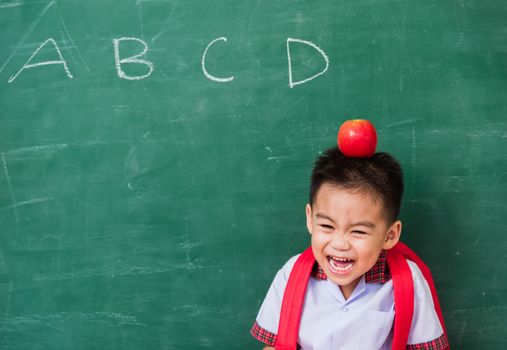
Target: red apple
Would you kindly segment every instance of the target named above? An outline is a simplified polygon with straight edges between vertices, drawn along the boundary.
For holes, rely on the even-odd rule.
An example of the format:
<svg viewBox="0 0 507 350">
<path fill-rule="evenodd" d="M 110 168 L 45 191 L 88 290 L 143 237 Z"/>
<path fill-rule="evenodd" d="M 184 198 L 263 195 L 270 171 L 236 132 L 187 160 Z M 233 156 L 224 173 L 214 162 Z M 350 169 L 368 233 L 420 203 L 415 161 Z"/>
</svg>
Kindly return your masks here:
<svg viewBox="0 0 507 350">
<path fill-rule="evenodd" d="M 350 157 L 364 158 L 373 156 L 375 152 L 377 143 L 377 138 L 376 129 L 370 121 L 362 119 L 356 119 L 352 120 L 348 120 L 342 124 L 338 132 L 337 139 L 338 147 L 345 156 Z"/>
</svg>

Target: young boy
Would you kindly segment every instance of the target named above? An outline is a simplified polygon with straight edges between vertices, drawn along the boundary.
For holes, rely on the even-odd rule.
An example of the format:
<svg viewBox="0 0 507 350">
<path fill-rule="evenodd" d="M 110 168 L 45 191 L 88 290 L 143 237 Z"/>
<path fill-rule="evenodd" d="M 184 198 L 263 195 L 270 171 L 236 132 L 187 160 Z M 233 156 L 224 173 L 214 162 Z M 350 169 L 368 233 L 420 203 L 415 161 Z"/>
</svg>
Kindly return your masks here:
<svg viewBox="0 0 507 350">
<path fill-rule="evenodd" d="M 358 349 L 391 349 L 393 333 L 394 309 L 393 283 L 386 261 L 386 251 L 395 246 L 400 237 L 402 225 L 398 218 L 403 190 L 402 170 L 398 162 L 387 153 L 377 153 L 369 158 L 346 158 L 336 147 L 326 151 L 317 161 L 312 172 L 309 203 L 306 207 L 307 228 L 311 236 L 311 246 L 316 262 L 307 287 L 299 328 L 298 345 L 303 350 Z M 413 276 L 414 284 L 414 311 L 407 349 L 445 349 L 448 344 L 434 306 L 429 286 L 415 263 L 407 261 Z M 276 275 L 251 330 L 253 336 L 268 346 L 263 349 L 274 349 L 284 291 L 292 268 L 298 256 L 290 258 Z"/>
</svg>

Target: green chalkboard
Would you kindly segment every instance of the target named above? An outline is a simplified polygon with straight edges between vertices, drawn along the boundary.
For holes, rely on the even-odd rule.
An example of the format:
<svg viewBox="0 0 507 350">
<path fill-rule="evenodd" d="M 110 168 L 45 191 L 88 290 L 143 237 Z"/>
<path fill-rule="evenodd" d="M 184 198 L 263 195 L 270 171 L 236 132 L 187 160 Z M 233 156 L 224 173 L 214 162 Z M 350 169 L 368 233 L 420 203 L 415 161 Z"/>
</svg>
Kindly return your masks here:
<svg viewBox="0 0 507 350">
<path fill-rule="evenodd" d="M 333 145 L 339 123 L 356 116 L 372 120 L 379 131 L 379 150 L 390 152 L 400 159 L 406 174 L 406 190 L 401 217 L 404 223 L 403 239 L 421 255 L 433 271 L 447 323 L 451 345 L 459 350 L 507 348 L 507 156 L 507 2 L 500 0 L 307 1 L 91 0 L 40 1 L 0 0 L 0 348 L 8 350 L 41 349 L 124 349 L 256 349 L 261 347 L 248 333 L 274 274 L 283 263 L 310 243 L 303 219 L 312 164 L 320 152 Z"/>
</svg>

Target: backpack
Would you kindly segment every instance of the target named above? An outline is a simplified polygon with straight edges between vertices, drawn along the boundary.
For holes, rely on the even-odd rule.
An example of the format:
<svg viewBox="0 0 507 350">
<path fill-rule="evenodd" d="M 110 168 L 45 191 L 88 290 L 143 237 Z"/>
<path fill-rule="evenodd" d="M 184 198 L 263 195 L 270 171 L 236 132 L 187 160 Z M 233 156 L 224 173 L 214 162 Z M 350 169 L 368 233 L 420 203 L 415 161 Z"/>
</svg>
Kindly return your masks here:
<svg viewBox="0 0 507 350">
<path fill-rule="evenodd" d="M 392 348 L 394 350 L 405 350 L 412 322 L 414 307 L 414 285 L 411 271 L 406 259 L 413 261 L 419 267 L 430 288 L 436 312 L 445 335 L 447 335 L 440 305 L 432 277 L 429 269 L 419 257 L 405 244 L 399 242 L 387 252 L 387 263 L 390 270 L 393 282 L 395 310 L 394 330 Z M 315 260 L 311 247 L 309 247 L 299 256 L 290 274 L 283 297 L 275 348 L 277 350 L 296 350 L 297 341 L 302 308 L 308 282 Z M 448 346 L 445 350 L 451 350 Z"/>
</svg>

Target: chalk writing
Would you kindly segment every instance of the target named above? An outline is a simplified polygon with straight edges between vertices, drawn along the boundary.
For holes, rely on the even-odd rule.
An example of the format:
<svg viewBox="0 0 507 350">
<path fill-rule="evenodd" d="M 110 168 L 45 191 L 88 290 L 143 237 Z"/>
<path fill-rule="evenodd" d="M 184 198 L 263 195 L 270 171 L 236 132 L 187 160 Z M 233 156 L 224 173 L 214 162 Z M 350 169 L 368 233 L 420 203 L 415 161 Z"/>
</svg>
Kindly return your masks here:
<svg viewBox="0 0 507 350">
<path fill-rule="evenodd" d="M 37 48 L 28 60 L 19 71 L 8 79 L 8 83 L 12 83 L 19 75 L 23 70 L 47 65 L 54 65 L 56 64 L 63 65 L 66 74 L 68 78 L 73 78 L 73 77 L 67 66 L 66 61 L 64 60 L 60 50 L 54 39 L 49 38 Z M 52 43 L 60 59 L 61 60 L 56 60 L 46 61 L 35 63 L 30 63 L 40 50 L 48 43 Z"/>
<path fill-rule="evenodd" d="M 297 85 L 300 85 L 314 79 L 319 76 L 323 74 L 328 70 L 329 64 L 329 59 L 326 54 L 323 50 L 313 43 L 309 41 L 293 38 L 287 38 L 287 49 L 288 63 L 289 83 L 289 87 L 292 88 Z M 324 59 L 326 64 L 324 69 L 321 72 L 317 73 L 306 79 L 294 82 L 292 76 L 292 67 L 290 51 L 290 42 L 295 42 L 311 46 L 319 52 Z"/>
<path fill-rule="evenodd" d="M 137 38 L 131 37 L 121 37 L 123 38 L 113 39 L 114 51 L 115 65 L 118 77 L 122 79 L 131 80 L 141 80 L 146 78 L 150 76 L 154 69 L 154 64 L 151 62 L 144 59 L 138 59 L 145 55 L 148 49 L 147 44 L 142 40 Z M 141 43 L 145 47 L 141 53 L 125 58 L 120 59 L 120 52 L 119 47 L 121 41 L 133 41 Z M 149 69 L 148 73 L 141 75 L 137 76 L 127 75 L 123 70 L 121 65 L 127 63 L 131 63 L 142 64 L 146 65 Z"/>
<path fill-rule="evenodd" d="M 288 65 L 289 87 L 291 88 L 308 82 L 326 73 L 329 67 L 329 59 L 326 53 L 314 43 L 310 41 L 294 38 L 287 38 L 286 44 L 287 52 Z M 154 63 L 148 60 L 144 57 L 148 51 L 148 46 L 145 41 L 134 37 L 122 37 L 112 39 L 114 54 L 114 59 L 117 76 L 121 79 L 130 80 L 140 80 L 148 78 L 154 72 Z M 293 74 L 293 66 L 291 56 L 291 43 L 296 43 L 309 46 L 316 50 L 322 57 L 325 63 L 324 69 L 313 75 L 302 80 L 294 81 Z M 65 60 L 62 55 L 59 47 L 53 38 L 49 38 L 37 48 L 20 70 L 9 78 L 7 82 L 12 83 L 24 70 L 41 66 L 50 65 L 62 65 L 68 78 L 73 78 Z M 220 41 L 227 42 L 227 37 L 220 37 L 211 41 L 206 47 L 201 58 L 201 68 L 204 75 L 209 80 L 220 83 L 228 83 L 233 81 L 236 76 L 220 77 L 210 74 L 206 66 L 206 59 L 209 49 L 216 43 Z M 43 47 L 51 42 L 60 60 L 54 60 L 32 63 L 33 59 Z M 142 51 L 129 57 L 121 57 L 120 50 L 121 42 L 129 41 L 142 44 Z M 140 75 L 128 74 L 122 69 L 125 64 L 140 64 L 147 67 L 147 73 Z"/>
<path fill-rule="evenodd" d="M 234 79 L 234 75 L 226 78 L 222 78 L 216 77 L 208 73 L 207 68 L 206 70 L 205 62 L 208 49 L 216 42 L 218 41 L 222 41 L 227 42 L 227 38 L 225 37 L 219 37 L 209 43 L 204 52 L 202 57 L 201 64 L 202 70 L 205 76 L 210 80 L 223 83 L 230 82 Z"/>
</svg>

